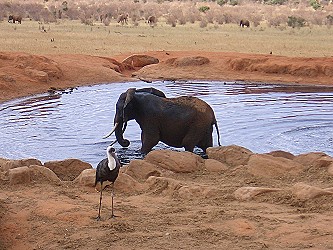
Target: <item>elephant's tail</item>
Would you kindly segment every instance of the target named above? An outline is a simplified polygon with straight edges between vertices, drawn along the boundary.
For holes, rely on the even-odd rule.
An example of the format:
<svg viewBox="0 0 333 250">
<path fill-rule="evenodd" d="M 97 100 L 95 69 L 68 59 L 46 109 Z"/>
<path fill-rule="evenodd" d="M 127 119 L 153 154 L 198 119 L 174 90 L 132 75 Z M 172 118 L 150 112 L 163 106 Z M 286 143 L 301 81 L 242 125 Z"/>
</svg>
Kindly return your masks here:
<svg viewBox="0 0 333 250">
<path fill-rule="evenodd" d="M 216 119 L 214 123 L 217 133 L 218 139 L 218 146 L 221 146 L 220 139 L 220 135 L 219 130 Z"/>
</svg>

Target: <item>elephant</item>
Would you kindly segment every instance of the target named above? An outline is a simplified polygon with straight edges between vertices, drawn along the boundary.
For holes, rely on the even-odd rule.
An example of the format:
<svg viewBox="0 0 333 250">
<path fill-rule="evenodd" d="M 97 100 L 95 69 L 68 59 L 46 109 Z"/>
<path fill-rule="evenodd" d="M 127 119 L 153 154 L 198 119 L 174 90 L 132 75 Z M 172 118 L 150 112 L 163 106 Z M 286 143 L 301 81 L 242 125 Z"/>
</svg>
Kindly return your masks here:
<svg viewBox="0 0 333 250">
<path fill-rule="evenodd" d="M 21 24 L 22 18 L 21 16 L 9 15 L 8 19 L 8 23 L 9 22 L 15 23 L 16 21 L 20 24 Z"/>
<path fill-rule="evenodd" d="M 117 22 L 122 24 L 123 26 L 125 22 L 127 25 L 128 23 L 127 22 L 129 15 L 127 14 L 120 14 L 117 19 Z"/>
<path fill-rule="evenodd" d="M 128 147 L 131 142 L 123 137 L 128 121 L 135 119 L 141 129 L 141 140 L 142 144 L 141 151 L 144 154 L 149 153 L 156 144 L 160 141 L 170 146 L 178 148 L 184 147 L 186 151 L 192 152 L 195 146 L 199 147 L 205 152 L 207 148 L 213 146 L 213 142 L 212 133 L 214 124 L 216 129 L 218 137 L 218 144 L 221 145 L 219 131 L 213 109 L 205 102 L 199 98 L 188 96 L 183 96 L 175 98 L 167 98 L 163 92 L 154 88 L 147 88 L 139 89 L 131 88 L 121 94 L 116 104 L 116 113 L 114 117 L 114 127 L 112 131 L 103 138 L 110 137 L 115 131 L 116 141 L 123 147 Z"/>
<path fill-rule="evenodd" d="M 149 16 L 147 20 L 147 22 L 150 26 L 154 27 L 157 21 L 157 20 L 155 16 Z"/>
<path fill-rule="evenodd" d="M 240 26 L 242 27 L 247 26 L 245 27 L 250 27 L 250 23 L 249 20 L 243 19 L 240 21 Z"/>
</svg>

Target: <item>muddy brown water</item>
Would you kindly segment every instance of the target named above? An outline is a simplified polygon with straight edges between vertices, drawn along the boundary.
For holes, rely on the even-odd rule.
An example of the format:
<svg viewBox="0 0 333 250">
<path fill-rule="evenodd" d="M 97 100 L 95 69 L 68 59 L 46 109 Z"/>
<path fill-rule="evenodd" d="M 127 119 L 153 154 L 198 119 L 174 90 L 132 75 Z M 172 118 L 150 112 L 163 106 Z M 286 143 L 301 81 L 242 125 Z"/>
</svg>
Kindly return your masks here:
<svg viewBox="0 0 333 250">
<path fill-rule="evenodd" d="M 333 88 L 277 85 L 236 82 L 161 82 L 152 83 L 138 82 L 117 83 L 80 87 L 72 91 L 47 93 L 14 100 L 0 104 L 0 157 L 15 159 L 32 157 L 44 161 L 76 158 L 89 162 L 95 167 L 100 160 L 105 157 L 105 148 L 116 138 L 102 139 L 112 128 L 116 101 L 121 93 L 132 87 L 140 88 L 152 86 L 163 91 L 167 97 L 174 97 L 184 95 L 191 95 L 201 98 L 211 105 L 215 112 L 220 132 L 222 145 L 229 145 L 234 144 L 243 146 L 257 153 L 263 153 L 275 150 L 283 150 L 296 154 L 321 151 L 333 156 Z M 118 144 L 114 144 L 121 159 L 125 163 L 134 158 L 141 158 L 140 150 L 140 129 L 135 121 L 130 121 L 124 136 L 132 142 L 128 149 L 124 149 Z M 171 148 L 160 142 L 154 149 Z M 213 132 L 214 145 L 218 145 L 215 128 Z M 196 148 L 195 153 L 201 154 L 200 150 Z"/>
</svg>

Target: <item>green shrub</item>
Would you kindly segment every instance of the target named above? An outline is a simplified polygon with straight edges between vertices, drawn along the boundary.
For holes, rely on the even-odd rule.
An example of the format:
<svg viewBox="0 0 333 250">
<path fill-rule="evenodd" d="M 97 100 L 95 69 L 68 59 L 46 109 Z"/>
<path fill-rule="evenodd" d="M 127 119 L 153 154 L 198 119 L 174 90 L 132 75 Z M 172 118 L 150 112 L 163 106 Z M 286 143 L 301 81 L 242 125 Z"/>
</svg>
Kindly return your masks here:
<svg viewBox="0 0 333 250">
<path fill-rule="evenodd" d="M 230 5 L 234 6 L 238 5 L 238 0 L 217 0 L 216 3 L 221 6 L 222 6 L 228 3 L 228 1 Z"/>
<path fill-rule="evenodd" d="M 282 5 L 288 1 L 289 0 L 264 0 L 264 3 L 270 5 Z"/>
<path fill-rule="evenodd" d="M 228 1 L 229 0 L 218 0 L 216 1 L 218 5 L 222 6 L 226 4 Z"/>
<path fill-rule="evenodd" d="M 288 26 L 292 27 L 293 28 L 298 27 L 296 28 L 304 27 L 306 23 L 306 20 L 303 18 L 302 17 L 288 16 L 288 20 L 287 22 Z"/>
<path fill-rule="evenodd" d="M 316 10 L 320 8 L 321 8 L 321 6 L 319 2 L 316 1 L 318 0 L 309 0 L 309 2 L 313 9 Z"/>
<path fill-rule="evenodd" d="M 210 7 L 208 6 L 201 6 L 199 9 L 199 11 L 204 13 L 208 11 L 209 9 L 210 11 Z"/>
</svg>

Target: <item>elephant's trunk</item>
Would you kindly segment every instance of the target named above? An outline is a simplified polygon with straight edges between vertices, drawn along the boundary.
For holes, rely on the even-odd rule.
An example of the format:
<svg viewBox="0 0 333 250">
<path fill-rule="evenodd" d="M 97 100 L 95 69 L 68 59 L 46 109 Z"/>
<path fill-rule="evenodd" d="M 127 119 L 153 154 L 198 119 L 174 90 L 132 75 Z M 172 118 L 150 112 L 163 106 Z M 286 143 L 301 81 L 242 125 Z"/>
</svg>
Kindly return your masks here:
<svg viewBox="0 0 333 250">
<path fill-rule="evenodd" d="M 128 147 L 130 144 L 129 140 L 123 138 L 123 133 L 126 127 L 127 123 L 125 121 L 125 124 L 121 123 L 119 123 L 115 130 L 115 132 L 116 138 L 119 144 L 123 147 Z M 124 128 L 123 130 L 123 126 L 124 124 Z"/>
</svg>

